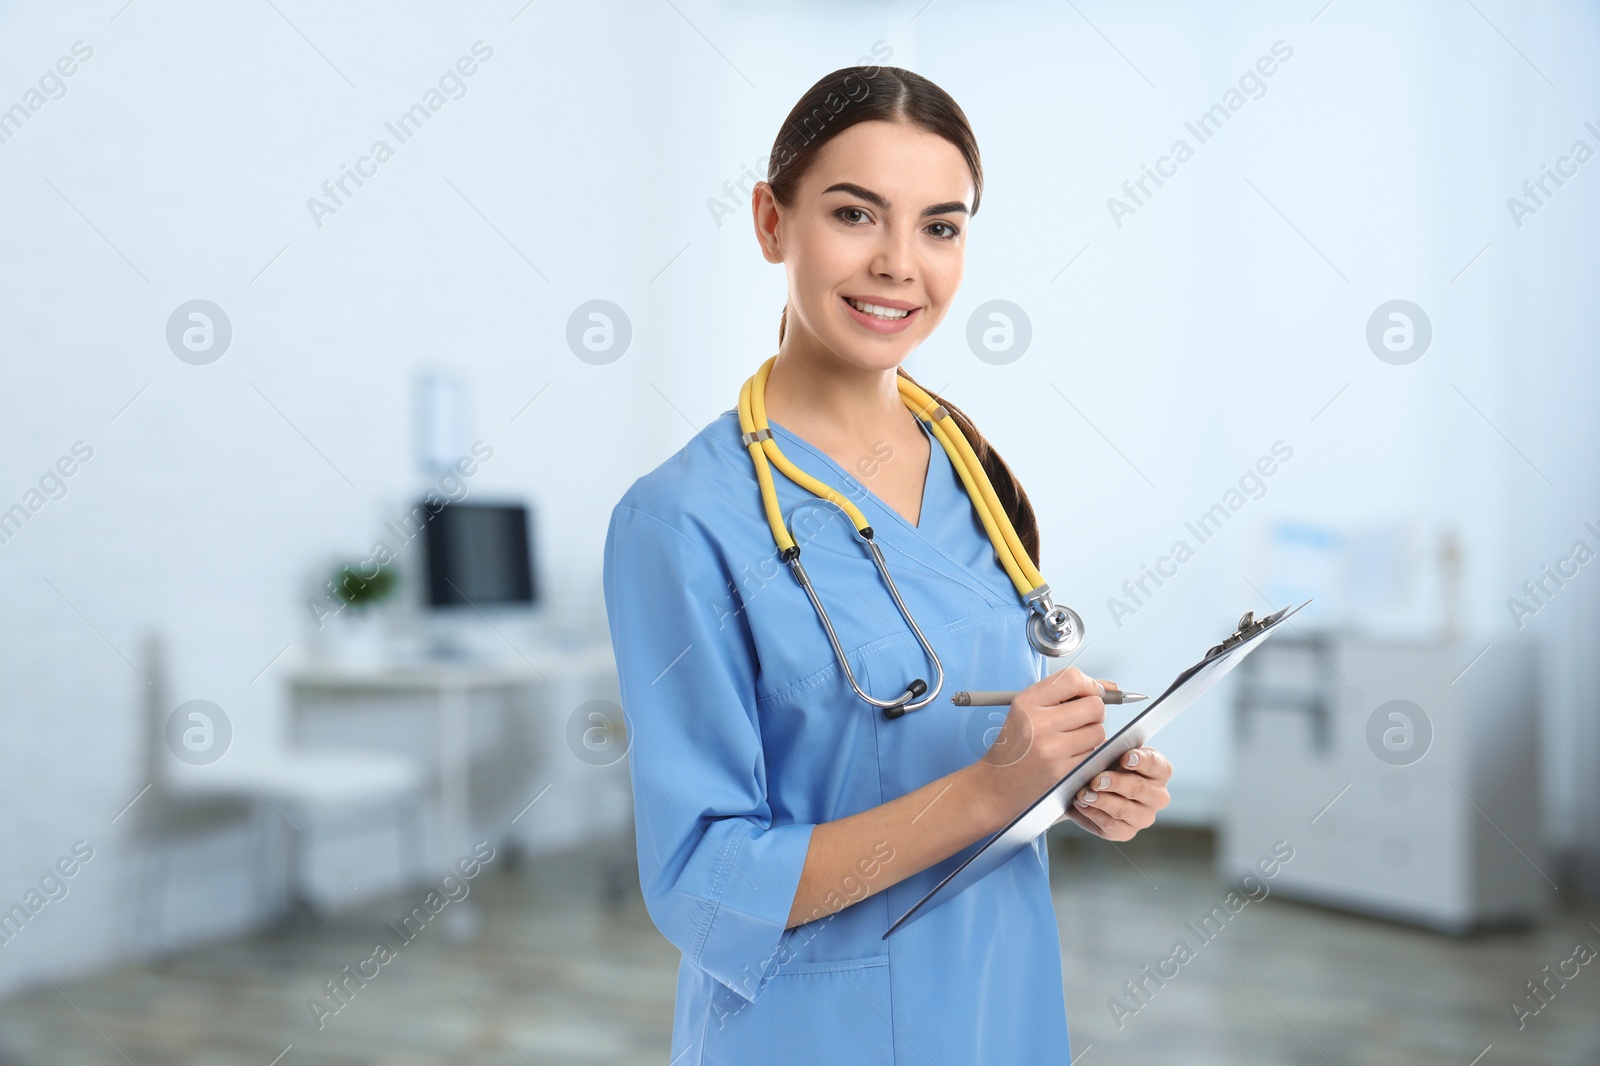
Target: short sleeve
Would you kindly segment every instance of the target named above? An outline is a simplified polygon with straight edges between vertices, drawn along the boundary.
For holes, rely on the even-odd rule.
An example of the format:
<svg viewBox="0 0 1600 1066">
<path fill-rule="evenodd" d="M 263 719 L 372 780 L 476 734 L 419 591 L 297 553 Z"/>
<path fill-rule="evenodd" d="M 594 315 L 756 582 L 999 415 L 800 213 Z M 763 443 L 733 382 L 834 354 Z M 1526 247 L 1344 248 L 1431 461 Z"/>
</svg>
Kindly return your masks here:
<svg viewBox="0 0 1600 1066">
<path fill-rule="evenodd" d="M 742 617 L 730 610 L 729 591 L 714 544 L 702 535 L 695 537 L 636 507 L 619 504 L 613 511 L 605 543 L 604 594 L 630 744 L 629 753 L 642 893 L 652 921 L 687 959 L 746 1000 L 755 1000 L 781 948 L 814 824 L 774 824 L 766 792 L 766 762 L 755 704 L 756 653 Z"/>
</svg>

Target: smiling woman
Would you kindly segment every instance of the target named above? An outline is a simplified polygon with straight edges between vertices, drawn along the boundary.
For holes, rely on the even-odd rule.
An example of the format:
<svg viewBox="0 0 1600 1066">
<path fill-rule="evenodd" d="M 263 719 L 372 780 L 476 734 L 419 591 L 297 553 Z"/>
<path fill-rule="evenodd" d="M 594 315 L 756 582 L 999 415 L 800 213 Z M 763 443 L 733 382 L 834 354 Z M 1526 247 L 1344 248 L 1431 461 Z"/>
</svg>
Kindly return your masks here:
<svg viewBox="0 0 1600 1066">
<path fill-rule="evenodd" d="M 894 921 L 1104 739 L 1105 688 L 1073 667 L 1045 676 L 1043 656 L 1072 650 L 1037 567 L 1038 528 L 1022 487 L 964 413 L 913 383 L 900 365 L 949 313 L 963 277 L 966 242 L 983 188 L 976 141 L 959 106 L 934 83 L 906 69 L 850 67 L 828 74 L 805 93 L 783 124 L 764 180 L 751 190 L 752 221 L 763 256 L 788 275 L 778 349 L 744 385 L 738 402 L 627 491 L 614 509 L 606 539 L 604 593 L 627 723 L 642 893 L 654 924 L 681 952 L 671 1058 L 678 1064 L 998 1063 L 1043 1066 L 1071 1061 L 1056 920 L 1043 835 L 1003 866 L 886 939 Z M 1122 841 L 1149 825 L 1166 802 L 1170 763 L 1144 748 L 1068 815 L 1088 832 Z M 975 762 L 971 718 L 940 696 L 944 678 L 951 688 L 1018 691 L 991 747 Z M 804 536 L 806 514 L 847 514 Z M 1034 642 L 1052 621 L 1062 632 Z M 797 580 L 771 580 L 787 565 Z"/>
<path fill-rule="evenodd" d="M 841 293 L 844 309 L 861 328 L 901 340 L 896 365 L 939 324 L 960 282 L 964 265 L 965 229 L 979 208 L 983 189 L 982 166 L 974 135 L 959 105 L 934 83 L 911 71 L 893 67 L 859 67 L 840 70 L 816 83 L 794 106 L 771 153 L 765 198 L 759 186 L 753 199 L 758 235 L 763 231 L 763 200 L 767 204 L 765 217 L 774 229 L 780 209 L 793 214 L 804 178 L 830 146 L 832 157 L 864 152 L 863 162 L 908 177 L 930 164 L 948 189 L 960 195 L 904 212 L 908 204 L 893 205 L 884 192 L 852 181 L 831 182 L 817 193 L 817 209 L 843 229 L 875 231 L 894 230 L 901 212 L 913 216 L 906 225 L 918 224 L 916 256 L 925 267 L 925 279 L 942 301 L 931 316 L 901 293 Z M 1032 505 L 1013 472 L 963 411 L 931 390 L 923 390 L 945 407 L 970 443 L 1031 559 L 1039 561 L 1039 533 Z M 768 401 L 769 413 L 786 410 L 781 394 L 789 368 L 781 354 L 768 386 L 778 395 Z M 807 117 L 834 110 L 829 101 L 844 102 L 827 132 L 837 142 L 817 138 Z M 762 234 L 763 251 L 770 262 L 784 262 L 773 241 Z M 787 301 L 780 315 L 778 338 L 783 345 L 791 308 Z M 914 455 L 926 455 L 906 433 Z M 896 373 L 910 379 L 902 367 Z"/>
</svg>

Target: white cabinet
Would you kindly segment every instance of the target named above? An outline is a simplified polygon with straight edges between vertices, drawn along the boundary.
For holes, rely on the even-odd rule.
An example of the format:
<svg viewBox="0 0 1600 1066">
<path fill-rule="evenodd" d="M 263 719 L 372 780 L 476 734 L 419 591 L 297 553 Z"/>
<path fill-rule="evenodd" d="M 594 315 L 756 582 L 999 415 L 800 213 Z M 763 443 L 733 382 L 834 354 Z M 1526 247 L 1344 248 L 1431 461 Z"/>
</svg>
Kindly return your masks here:
<svg viewBox="0 0 1600 1066">
<path fill-rule="evenodd" d="M 1551 889 L 1540 824 L 1536 681 L 1532 646 L 1497 642 L 1475 660 L 1483 645 L 1383 641 L 1349 635 L 1283 632 L 1239 665 L 1233 724 L 1236 759 L 1224 806 L 1219 867 L 1229 881 L 1248 874 L 1277 841 L 1288 841 L 1295 854 L 1270 883 L 1272 892 L 1459 933 L 1480 926 L 1530 921 Z"/>
</svg>

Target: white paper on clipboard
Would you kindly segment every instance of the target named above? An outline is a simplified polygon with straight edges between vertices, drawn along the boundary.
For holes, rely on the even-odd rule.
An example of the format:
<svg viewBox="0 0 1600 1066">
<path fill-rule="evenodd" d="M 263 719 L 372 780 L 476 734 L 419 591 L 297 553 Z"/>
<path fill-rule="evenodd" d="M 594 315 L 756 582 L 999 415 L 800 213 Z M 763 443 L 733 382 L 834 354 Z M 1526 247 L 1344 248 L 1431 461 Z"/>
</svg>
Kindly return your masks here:
<svg viewBox="0 0 1600 1066">
<path fill-rule="evenodd" d="M 1114 766 L 1125 752 L 1140 746 L 1170 722 L 1270 636 L 1281 624 L 1312 600 L 1290 609 L 1286 607 L 1261 619 L 1246 618 L 1240 629 L 1183 672 L 1149 705 L 1078 764 L 1066 776 L 996 834 L 891 925 L 883 940 L 1011 859 L 1064 814 L 1076 793 L 1099 773 Z"/>
</svg>

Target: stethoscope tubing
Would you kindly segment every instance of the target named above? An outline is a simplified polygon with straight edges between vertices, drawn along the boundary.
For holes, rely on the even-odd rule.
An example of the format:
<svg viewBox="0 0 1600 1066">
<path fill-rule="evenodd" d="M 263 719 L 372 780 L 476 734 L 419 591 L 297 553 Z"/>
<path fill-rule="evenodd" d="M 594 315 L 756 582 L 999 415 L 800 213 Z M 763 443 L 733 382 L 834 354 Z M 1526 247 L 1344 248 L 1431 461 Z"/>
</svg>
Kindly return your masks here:
<svg viewBox="0 0 1600 1066">
<path fill-rule="evenodd" d="M 916 679 L 899 698 L 889 701 L 881 700 L 866 692 L 856 680 L 836 631 L 797 554 L 790 559 L 790 566 L 816 611 L 850 686 L 858 696 L 867 702 L 884 710 L 889 718 L 899 717 L 907 711 L 919 709 L 935 699 L 944 684 L 944 670 L 937 654 L 905 605 L 887 569 L 881 550 L 869 540 L 868 546 L 897 606 L 935 668 L 935 681 L 931 692 L 921 699 L 915 699 L 929 686 L 921 679 Z"/>
<path fill-rule="evenodd" d="M 741 389 L 739 407 L 742 439 L 754 463 L 764 509 L 782 560 L 787 561 L 819 617 L 851 689 L 861 698 L 893 718 L 931 703 L 942 689 L 945 671 L 934 649 L 906 606 L 863 513 L 836 490 L 798 468 L 781 453 L 766 420 L 764 398 L 766 379 L 777 358 L 769 357 Z M 838 635 L 800 559 L 800 549 L 780 512 L 769 464 L 778 467 L 791 481 L 844 512 L 852 521 L 856 535 L 866 545 L 901 614 L 934 667 L 936 680 L 930 692 L 922 679 L 916 679 L 897 700 L 883 701 L 864 691 L 855 678 Z M 974 451 L 947 409 L 907 377 L 896 374 L 902 401 L 931 431 L 947 452 L 995 549 L 996 554 L 1031 613 L 1025 630 L 1030 644 L 1043 655 L 1064 656 L 1082 644 L 1083 624 L 1075 610 L 1052 603 L 1049 587 L 1031 562 Z"/>
</svg>

